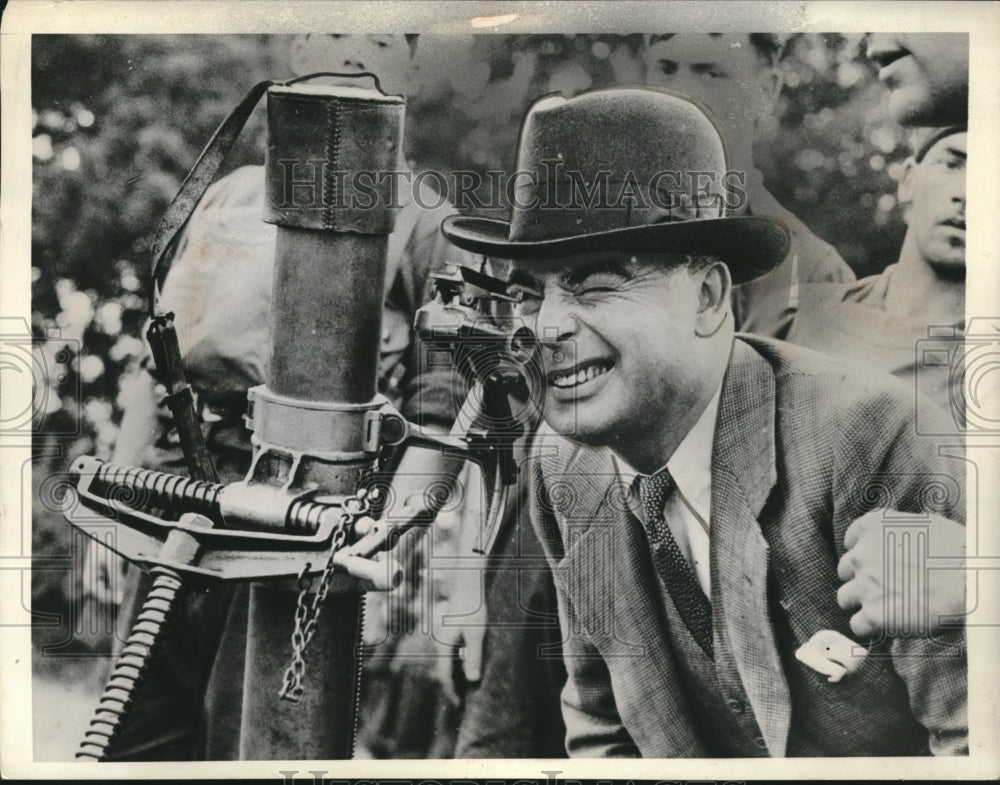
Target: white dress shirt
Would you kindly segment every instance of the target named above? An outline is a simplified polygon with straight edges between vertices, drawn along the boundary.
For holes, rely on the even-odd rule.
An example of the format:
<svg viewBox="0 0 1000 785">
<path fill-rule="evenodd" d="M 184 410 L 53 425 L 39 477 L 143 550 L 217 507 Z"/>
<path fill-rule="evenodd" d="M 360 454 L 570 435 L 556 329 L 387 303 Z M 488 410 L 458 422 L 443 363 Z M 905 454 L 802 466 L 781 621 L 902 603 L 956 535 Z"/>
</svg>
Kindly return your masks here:
<svg viewBox="0 0 1000 785">
<path fill-rule="evenodd" d="M 707 597 L 711 597 L 710 553 L 711 471 L 712 450 L 721 389 L 721 385 L 698 420 L 668 460 L 666 466 L 676 485 L 676 490 L 666 498 L 663 509 L 665 519 L 682 553 L 692 566 L 699 583 Z M 634 513 L 645 524 L 644 515 L 635 483 L 640 474 L 618 456 L 613 456 L 617 470 L 624 487 L 631 490 L 627 497 Z"/>
</svg>

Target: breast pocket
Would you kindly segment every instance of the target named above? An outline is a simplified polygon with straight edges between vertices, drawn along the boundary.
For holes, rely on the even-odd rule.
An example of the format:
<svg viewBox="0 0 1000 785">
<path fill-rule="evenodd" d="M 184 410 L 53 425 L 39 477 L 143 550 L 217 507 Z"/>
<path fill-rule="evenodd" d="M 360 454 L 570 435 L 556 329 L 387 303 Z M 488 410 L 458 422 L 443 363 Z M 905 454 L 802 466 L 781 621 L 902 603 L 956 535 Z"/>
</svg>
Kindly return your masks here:
<svg viewBox="0 0 1000 785">
<path fill-rule="evenodd" d="M 837 701 L 849 701 L 856 700 L 860 697 L 869 700 L 878 700 L 877 695 L 884 695 L 887 689 L 891 688 L 894 678 L 891 668 L 891 660 L 884 652 L 866 652 L 862 644 L 856 644 L 854 655 L 859 657 L 853 668 L 838 681 L 830 681 L 828 676 L 803 663 L 796 661 L 796 667 L 808 690 L 821 696 L 825 699 Z"/>
</svg>

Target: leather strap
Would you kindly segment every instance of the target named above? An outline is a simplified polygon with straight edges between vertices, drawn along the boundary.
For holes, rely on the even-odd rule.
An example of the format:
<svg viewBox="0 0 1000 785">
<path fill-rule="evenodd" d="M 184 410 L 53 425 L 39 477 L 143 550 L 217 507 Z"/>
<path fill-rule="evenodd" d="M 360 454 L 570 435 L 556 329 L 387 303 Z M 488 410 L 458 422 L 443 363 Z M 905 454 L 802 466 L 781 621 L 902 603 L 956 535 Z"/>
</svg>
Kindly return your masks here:
<svg viewBox="0 0 1000 785">
<path fill-rule="evenodd" d="M 385 96 L 377 76 L 369 72 L 354 73 L 318 72 L 286 80 L 265 80 L 254 85 L 227 117 L 223 120 L 206 145 L 161 219 L 152 246 L 152 271 L 149 302 L 149 313 L 151 318 L 158 315 L 158 298 L 160 287 L 169 267 L 164 261 L 182 229 L 186 224 L 198 203 L 214 179 L 250 116 L 264 94 L 271 86 L 287 86 L 319 77 L 354 78 L 371 77 L 377 90 Z"/>
<path fill-rule="evenodd" d="M 348 77 L 372 77 L 378 90 L 384 94 L 377 77 L 369 72 L 354 74 L 320 72 L 286 80 L 265 80 L 254 85 L 218 127 L 206 145 L 161 219 L 152 246 L 152 265 L 149 304 L 150 324 L 147 334 L 157 368 L 168 389 L 167 401 L 175 419 L 182 448 L 192 477 L 202 480 L 218 481 L 218 475 L 204 439 L 194 403 L 193 392 L 185 377 L 172 313 L 159 313 L 159 293 L 161 284 L 169 269 L 169 264 L 164 263 L 178 236 L 214 179 L 260 99 L 272 85 L 286 86 L 321 76 Z"/>
</svg>

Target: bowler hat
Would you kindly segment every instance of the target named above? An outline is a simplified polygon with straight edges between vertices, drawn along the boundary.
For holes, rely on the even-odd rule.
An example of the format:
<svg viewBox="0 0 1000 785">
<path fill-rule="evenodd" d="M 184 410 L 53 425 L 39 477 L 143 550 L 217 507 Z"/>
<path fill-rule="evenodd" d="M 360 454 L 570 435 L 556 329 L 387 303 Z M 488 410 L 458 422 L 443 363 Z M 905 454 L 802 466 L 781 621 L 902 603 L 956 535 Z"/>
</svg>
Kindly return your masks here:
<svg viewBox="0 0 1000 785">
<path fill-rule="evenodd" d="M 522 122 L 517 152 L 517 168 L 507 189 L 511 204 L 511 221 L 469 216 L 451 216 L 442 223 L 443 234 L 458 247 L 490 256 L 515 259 L 550 258 L 604 250 L 712 254 L 724 258 L 736 283 L 755 278 L 779 264 L 788 253 L 789 233 L 780 221 L 758 216 L 728 216 L 727 210 L 746 198 L 740 172 L 730 171 L 725 137 L 706 109 L 687 96 L 658 88 L 636 87 L 590 91 L 570 99 L 550 94 L 535 101 Z"/>
</svg>

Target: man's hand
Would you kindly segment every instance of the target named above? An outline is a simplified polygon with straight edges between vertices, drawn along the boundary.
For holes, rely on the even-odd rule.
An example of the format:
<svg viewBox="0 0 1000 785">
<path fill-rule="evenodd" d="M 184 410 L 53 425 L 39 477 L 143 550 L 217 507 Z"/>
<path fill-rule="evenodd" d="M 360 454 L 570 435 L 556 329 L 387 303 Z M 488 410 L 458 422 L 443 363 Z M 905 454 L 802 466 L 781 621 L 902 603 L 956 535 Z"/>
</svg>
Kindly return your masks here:
<svg viewBox="0 0 1000 785">
<path fill-rule="evenodd" d="M 486 629 L 488 621 L 485 580 L 487 557 L 476 554 L 476 548 L 480 541 L 484 510 L 482 506 L 483 493 L 481 473 L 477 467 L 467 464 L 457 479 L 464 491 L 463 503 L 444 515 L 442 522 L 454 531 L 456 555 L 479 562 L 478 566 L 470 569 L 451 570 L 444 573 L 446 584 L 443 588 L 445 600 L 434 609 L 434 636 L 443 656 L 438 660 L 436 674 L 445 694 L 457 705 L 459 688 L 456 658 L 460 660 L 462 676 L 466 685 L 478 683 L 482 677 Z M 445 616 L 457 617 L 446 621 Z"/>
<path fill-rule="evenodd" d="M 933 634 L 941 629 L 944 618 L 965 615 L 966 570 L 960 568 L 933 569 L 923 562 L 926 558 L 965 556 L 965 526 L 938 515 L 914 515 L 878 510 L 869 513 L 854 521 L 845 533 L 844 545 L 846 550 L 838 565 L 838 575 L 844 582 L 837 594 L 838 604 L 845 610 L 856 610 L 850 621 L 852 632 L 864 638 L 905 633 Z M 926 552 L 901 538 L 887 538 L 886 523 L 896 526 L 909 519 L 916 526 L 929 523 L 929 537 Z"/>
<path fill-rule="evenodd" d="M 481 580 L 477 580 L 473 595 L 468 593 L 464 589 L 465 580 L 457 576 L 452 589 L 465 598 L 480 596 L 482 600 L 471 614 L 462 616 L 460 625 L 453 620 L 448 624 L 444 624 L 444 616 L 449 613 L 451 606 L 448 602 L 436 612 L 434 636 L 442 651 L 442 656 L 437 660 L 436 675 L 446 696 L 455 704 L 459 703 L 458 692 L 455 682 L 455 656 L 461 661 L 462 675 L 467 683 L 478 683 L 482 676 L 483 654 L 487 617 L 485 598 L 481 596 Z M 468 571 L 457 571 L 456 575 L 461 575 Z"/>
</svg>

